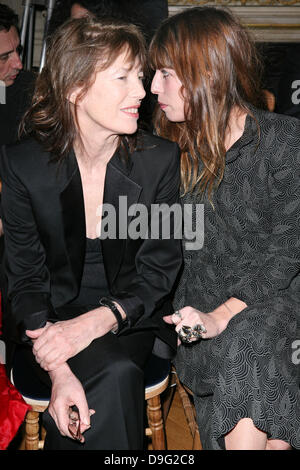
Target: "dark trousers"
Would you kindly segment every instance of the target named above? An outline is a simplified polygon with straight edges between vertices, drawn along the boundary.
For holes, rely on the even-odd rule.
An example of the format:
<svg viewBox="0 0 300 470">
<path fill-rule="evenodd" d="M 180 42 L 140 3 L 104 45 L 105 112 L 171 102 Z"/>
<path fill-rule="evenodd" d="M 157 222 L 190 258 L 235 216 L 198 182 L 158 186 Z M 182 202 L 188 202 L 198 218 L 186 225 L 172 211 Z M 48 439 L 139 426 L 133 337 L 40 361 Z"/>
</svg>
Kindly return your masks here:
<svg viewBox="0 0 300 470">
<path fill-rule="evenodd" d="M 46 410 L 43 417 L 45 430 L 47 431 L 44 450 L 134 450 L 143 449 L 144 433 L 144 381 L 143 368 L 152 350 L 154 338 L 153 332 L 149 331 L 137 331 L 125 336 L 117 336 L 111 333 L 95 340 L 84 350 L 68 361 L 70 368 L 82 384 L 85 391 L 89 408 L 93 409 L 97 412 L 91 418 L 91 428 L 84 433 L 85 443 L 81 444 L 67 437 L 61 436 L 53 419 Z M 43 382 L 51 385 L 48 374 L 36 363 L 30 349 L 27 348 L 27 361 L 29 366 L 35 369 L 36 373 Z"/>
</svg>

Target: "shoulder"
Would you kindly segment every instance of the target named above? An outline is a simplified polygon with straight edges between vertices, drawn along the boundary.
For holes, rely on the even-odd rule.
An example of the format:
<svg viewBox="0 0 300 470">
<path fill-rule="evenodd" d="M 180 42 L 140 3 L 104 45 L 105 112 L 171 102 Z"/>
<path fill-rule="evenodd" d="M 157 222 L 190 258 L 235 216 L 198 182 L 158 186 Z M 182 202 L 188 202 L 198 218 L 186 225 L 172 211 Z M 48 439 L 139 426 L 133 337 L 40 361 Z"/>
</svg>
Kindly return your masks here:
<svg viewBox="0 0 300 470">
<path fill-rule="evenodd" d="M 18 79 L 18 83 L 21 83 L 22 85 L 26 84 L 30 86 L 33 86 L 37 77 L 37 74 L 34 72 L 30 71 L 26 71 L 22 70 L 19 74 Z"/>
<path fill-rule="evenodd" d="M 21 99 L 29 103 L 34 90 L 35 83 L 37 75 L 36 73 L 29 71 L 24 71 L 22 70 L 17 77 L 15 82 L 9 89 L 9 95 L 7 95 L 13 99 Z"/>
<path fill-rule="evenodd" d="M 289 144 L 295 145 L 297 142 L 300 146 L 300 120 L 296 118 L 289 116 L 263 110 L 254 109 L 254 116 L 257 118 L 262 138 L 269 137 L 270 141 L 272 139 L 277 143 L 284 139 L 285 144 Z"/>
<path fill-rule="evenodd" d="M 39 142 L 32 138 L 28 138 L 14 144 L 2 146 L 0 154 L 0 164 L 2 177 L 4 180 L 7 173 L 11 172 L 22 175 L 30 175 L 33 177 L 34 174 L 42 172 L 48 163 L 50 158 L 50 154 L 44 150 Z"/>
<path fill-rule="evenodd" d="M 300 178 L 300 120 L 289 116 L 259 110 L 256 114 L 259 126 L 259 147 L 258 158 L 267 162 L 272 175 L 277 175 L 276 179 L 283 178 L 287 185 L 288 178 L 294 180 Z"/>
<path fill-rule="evenodd" d="M 170 164 L 170 161 L 174 160 L 179 163 L 180 155 L 180 151 L 177 143 L 168 140 L 156 135 L 143 131 L 139 133 L 137 149 L 132 156 L 134 161 L 141 161 L 144 165 L 147 162 L 152 163 L 152 165 L 158 164 L 164 166 Z"/>
<path fill-rule="evenodd" d="M 43 155 L 50 155 L 44 151 L 41 144 L 36 140 L 32 138 L 26 138 L 17 143 L 2 146 L 2 154 L 8 158 L 12 162 L 17 163 L 21 163 L 26 162 L 27 165 L 32 161 L 36 162 L 36 157 Z"/>
</svg>

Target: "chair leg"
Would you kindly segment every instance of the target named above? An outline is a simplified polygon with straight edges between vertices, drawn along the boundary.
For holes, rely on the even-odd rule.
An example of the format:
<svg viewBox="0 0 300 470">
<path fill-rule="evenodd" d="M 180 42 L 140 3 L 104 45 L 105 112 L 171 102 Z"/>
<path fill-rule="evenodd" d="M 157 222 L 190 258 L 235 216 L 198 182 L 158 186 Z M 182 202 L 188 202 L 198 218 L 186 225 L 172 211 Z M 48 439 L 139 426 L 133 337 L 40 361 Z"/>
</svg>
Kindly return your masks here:
<svg viewBox="0 0 300 470">
<path fill-rule="evenodd" d="M 41 426 L 41 439 L 39 443 L 39 449 L 42 450 L 44 446 L 44 442 L 46 437 L 46 431 L 44 427 L 45 426 Z"/>
<path fill-rule="evenodd" d="M 33 411 L 28 411 L 26 415 L 25 422 L 25 450 L 38 450 L 39 448 L 39 412 Z"/>
<path fill-rule="evenodd" d="M 159 395 L 154 397 L 147 400 L 147 409 L 148 423 L 152 433 L 152 442 L 153 450 L 166 450 L 166 439 L 163 419 L 162 412 L 160 396 Z"/>
<path fill-rule="evenodd" d="M 192 437 L 193 441 L 192 450 L 202 450 L 202 446 L 200 438 L 200 435 L 196 419 L 196 414 L 194 405 L 192 403 L 188 393 L 184 386 L 181 383 L 177 375 L 176 376 L 176 380 L 178 393 L 182 404 L 185 415 Z"/>
</svg>

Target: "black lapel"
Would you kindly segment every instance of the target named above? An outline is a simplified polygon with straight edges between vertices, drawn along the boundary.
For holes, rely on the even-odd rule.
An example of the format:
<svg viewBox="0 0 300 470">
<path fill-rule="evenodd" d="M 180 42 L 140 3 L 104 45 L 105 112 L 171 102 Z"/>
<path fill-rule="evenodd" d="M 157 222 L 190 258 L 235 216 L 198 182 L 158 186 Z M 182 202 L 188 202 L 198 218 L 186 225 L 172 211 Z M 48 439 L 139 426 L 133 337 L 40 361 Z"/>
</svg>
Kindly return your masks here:
<svg viewBox="0 0 300 470">
<path fill-rule="evenodd" d="M 127 231 L 124 231 L 124 224 L 127 228 L 131 219 L 128 216 L 128 208 L 132 205 L 138 202 L 142 189 L 142 187 L 127 176 L 129 175 L 132 164 L 132 161 L 125 162 L 117 151 L 109 162 L 107 166 L 104 191 L 103 204 L 109 204 L 114 207 L 116 216 L 116 238 L 112 239 L 107 237 L 102 240 L 102 244 L 104 264 L 108 281 L 111 287 L 119 271 L 123 258 L 126 245 Z M 123 202 L 119 204 L 121 196 Z M 121 220 L 122 226 L 121 228 L 119 222 Z"/>
<path fill-rule="evenodd" d="M 119 238 L 119 220 L 123 219 L 127 228 L 131 219 L 128 216 L 128 208 L 132 205 L 138 202 L 141 193 L 142 187 L 128 177 L 133 162 L 122 159 L 120 152 L 116 152 L 108 163 L 106 172 L 103 201 L 103 204 L 108 204 L 114 207 L 116 215 L 116 238 L 106 238 L 102 240 L 103 258 L 108 282 L 111 287 L 119 271 L 122 261 L 126 245 L 127 230 L 124 238 Z M 73 272 L 79 286 L 80 283 L 84 261 L 86 237 L 85 216 L 83 193 L 80 172 L 74 152 L 72 151 L 59 170 L 59 177 L 61 188 L 61 202 L 66 246 Z M 123 205 L 119 206 L 120 196 L 122 197 Z"/>
<path fill-rule="evenodd" d="M 83 194 L 80 172 L 74 152 L 71 152 L 59 169 L 59 179 L 62 185 L 61 197 L 62 216 L 63 220 L 66 246 L 72 269 L 79 286 L 81 279 L 85 253 L 86 234 L 85 219 L 85 214 Z"/>
</svg>

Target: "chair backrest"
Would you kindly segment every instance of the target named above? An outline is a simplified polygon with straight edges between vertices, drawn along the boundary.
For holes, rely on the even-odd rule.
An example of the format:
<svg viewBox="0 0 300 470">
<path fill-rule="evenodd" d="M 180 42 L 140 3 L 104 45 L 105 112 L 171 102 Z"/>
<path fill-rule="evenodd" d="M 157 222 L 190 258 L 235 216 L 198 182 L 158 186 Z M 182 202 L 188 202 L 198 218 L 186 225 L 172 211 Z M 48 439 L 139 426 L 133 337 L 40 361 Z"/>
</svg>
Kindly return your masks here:
<svg viewBox="0 0 300 470">
<path fill-rule="evenodd" d="M 268 109 L 269 111 L 273 112 L 275 108 L 275 95 L 273 93 L 266 89 L 264 89 L 264 93 L 266 98 Z"/>
</svg>

